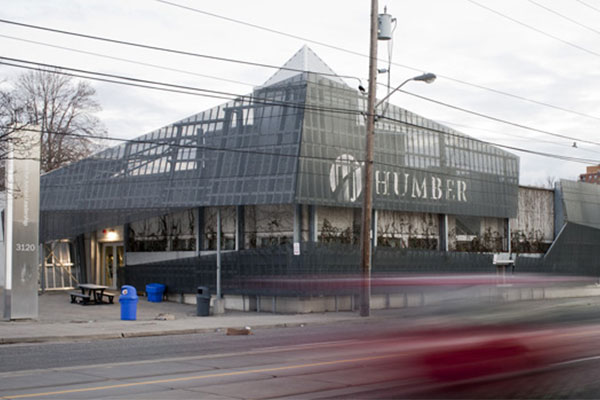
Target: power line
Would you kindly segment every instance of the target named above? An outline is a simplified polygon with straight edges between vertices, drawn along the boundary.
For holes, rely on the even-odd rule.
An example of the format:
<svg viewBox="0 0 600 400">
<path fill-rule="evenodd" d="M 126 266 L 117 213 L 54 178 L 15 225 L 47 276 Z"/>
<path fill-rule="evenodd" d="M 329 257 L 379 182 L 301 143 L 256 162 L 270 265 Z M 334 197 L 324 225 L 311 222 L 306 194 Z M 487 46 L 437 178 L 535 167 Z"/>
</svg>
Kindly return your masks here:
<svg viewBox="0 0 600 400">
<path fill-rule="evenodd" d="M 134 82 L 129 86 L 135 86 L 154 89 L 170 91 L 170 89 L 160 88 L 151 85 L 159 85 L 174 89 L 180 93 L 189 93 L 186 91 L 194 91 L 201 92 L 203 96 L 231 100 L 236 99 L 246 99 L 258 102 L 267 102 L 264 104 L 279 105 L 283 105 L 300 108 L 307 110 L 325 111 L 358 115 L 360 111 L 356 110 L 337 108 L 314 107 L 287 102 L 268 99 L 262 99 L 257 97 L 227 92 L 204 89 L 189 86 L 177 85 L 161 82 L 128 77 L 120 75 L 102 73 L 86 70 L 76 69 L 50 64 L 40 63 L 0 56 L 0 60 L 4 59 L 7 60 L 31 64 L 48 68 L 57 68 L 87 74 L 97 75 L 103 78 L 92 77 L 77 75 L 70 75 L 74 76 L 98 80 L 111 83 L 121 83 L 112 79 L 119 79 Z M 400 89 L 399 91 L 421 99 L 430 102 L 460 111 L 498 122 L 514 126 L 523 129 L 545 134 L 552 136 L 588 144 L 600 145 L 600 142 L 596 142 L 534 128 L 477 112 L 419 95 Z"/>
<path fill-rule="evenodd" d="M 242 96 L 234 94 L 203 89 L 179 85 L 175 85 L 154 81 L 150 81 L 110 74 L 98 73 L 90 71 L 81 70 L 41 63 L 37 63 L 0 56 L 0 59 L 7 59 L 19 62 L 23 62 L 45 67 L 60 68 L 114 78 L 130 80 L 134 81 L 135 83 L 117 81 L 111 79 L 92 77 L 66 73 L 58 71 L 47 71 L 49 72 L 97 80 L 112 83 L 123 84 L 178 93 L 199 95 L 234 100 L 231 98 L 223 97 L 224 94 L 234 96 L 238 98 L 246 97 L 250 101 L 255 101 L 261 103 L 262 99 L 250 96 Z M 600 144 L 595 142 L 588 141 L 540 130 L 468 110 L 412 93 L 400 90 L 405 93 L 438 104 L 499 122 L 505 123 L 522 128 L 573 140 L 583 142 L 595 144 Z M 361 111 L 348 109 L 315 107 L 286 102 L 280 102 L 266 99 L 266 101 L 274 105 L 285 105 L 306 110 L 358 115 Z M 543 153 L 495 143 L 482 141 L 478 139 L 467 137 L 471 140 L 480 141 L 484 143 L 529 153 L 549 156 L 549 153 Z M 409 126 L 414 125 L 400 120 L 394 120 Z M 10 65 L 20 67 L 20 66 L 0 61 L 0 64 Z M 147 84 L 168 86 L 164 88 L 147 85 Z M 413 126 L 420 129 L 432 129 L 416 125 Z M 209 94 L 203 93 L 201 94 L 188 91 L 210 92 Z M 584 162 L 592 162 L 588 159 L 578 159 Z M 448 133 L 437 129 L 438 133 L 448 134 Z M 565 159 L 560 156 L 556 156 L 556 158 Z M 23 68 L 35 69 L 31 67 L 25 67 Z M 464 138 L 466 136 L 460 135 L 456 135 Z"/>
<path fill-rule="evenodd" d="M 592 6 L 585 2 L 581 0 L 575 0 L 577 1 L 583 5 L 589 8 L 598 12 L 600 12 L 600 9 L 597 8 Z"/>
<path fill-rule="evenodd" d="M 600 31 L 581 23 L 554 10 L 541 4 L 540 4 L 533 0 L 528 0 L 528 1 L 536 6 L 546 10 L 551 13 L 556 15 L 574 24 L 589 30 L 595 33 L 600 35 Z"/>
<path fill-rule="evenodd" d="M 186 94 L 226 100 L 234 100 L 235 98 L 231 97 L 227 97 L 224 95 L 213 95 L 205 93 L 203 94 L 181 90 L 171 89 L 160 87 L 133 83 L 114 80 L 85 75 L 66 72 L 58 71 L 45 70 L 45 72 L 54 73 L 67 76 L 80 78 L 103 82 L 143 88 L 168 92 Z M 4 61 L 0 61 L 0 64 L 18 68 L 36 71 L 40 71 L 40 67 L 23 65 L 16 64 Z M 5 58 L 0 56 L 0 60 Z M 22 63 L 27 61 L 18 61 Z M 31 64 L 37 64 L 36 62 Z"/>
<path fill-rule="evenodd" d="M 224 152 L 248 154 L 273 157 L 288 157 L 308 160 L 332 162 L 335 158 L 318 156 L 311 156 L 303 154 L 290 154 L 270 152 L 245 148 L 231 148 L 202 145 L 196 145 L 187 143 L 175 142 L 178 138 L 173 138 L 161 140 L 153 139 L 128 139 L 113 137 L 95 136 L 96 139 L 120 141 L 130 144 L 147 144 L 155 146 L 166 146 L 178 148 L 185 148 L 218 152 Z M 597 160 L 584 159 L 580 158 L 554 155 L 554 154 L 527 150 L 515 147 L 499 145 L 501 147 L 505 147 L 517 151 L 525 152 L 530 154 L 558 159 L 566 161 L 588 164 L 596 164 Z M 450 133 L 435 129 L 408 123 L 392 118 L 384 118 L 396 122 L 432 132 L 448 135 L 479 142 L 485 144 L 499 146 L 494 143 Z M 419 170 L 418 167 L 407 165 L 400 165 L 378 161 L 374 161 L 377 165 L 396 168 L 401 168 L 407 170 Z M 91 136 L 72 133 L 56 132 L 48 132 L 55 134 L 67 136 L 86 137 Z M 184 178 L 174 179 L 169 176 L 168 181 L 177 180 L 186 180 L 191 178 Z M 156 159 L 144 161 L 153 162 L 163 157 L 157 155 Z M 469 177 L 476 181 L 486 181 L 484 179 Z M 195 161 L 199 160 L 183 159 L 182 162 Z M 359 158 L 355 161 L 361 163 L 365 161 Z M 94 160 L 101 160 L 104 158 L 98 157 Z M 151 149 L 143 149 L 142 152 L 150 150 Z M 135 158 L 128 161 L 136 161 Z M 263 176 L 259 174 L 254 176 Z"/>
<path fill-rule="evenodd" d="M 90 39 L 110 42 L 118 44 L 142 47 L 148 49 L 169 52 L 177 54 L 234 62 L 256 66 L 301 72 L 307 72 L 305 71 L 292 69 L 265 64 L 256 63 L 188 52 L 148 45 L 141 44 L 99 37 L 80 33 L 55 29 L 41 26 L 17 22 L 4 19 L 0 19 L 0 23 L 6 23 L 33 29 L 41 30 L 75 36 Z M 600 121 L 600 117 L 587 114 L 574 110 L 544 102 L 528 98 L 470 82 L 437 73 L 438 78 L 442 78 L 460 84 L 472 87 L 508 97 L 555 109 L 565 112 Z M 317 44 L 359 56 L 368 58 L 368 56 L 354 51 L 305 38 L 266 28 L 210 13 L 195 9 L 196 11 L 204 13 L 208 15 L 238 23 L 243 24 L 286 36 L 302 39 L 308 42 Z M 423 69 L 393 62 L 392 65 L 420 72 L 424 70 Z M 338 77 L 354 79 L 361 81 L 359 77 L 329 74 Z"/>
<path fill-rule="evenodd" d="M 505 124 L 511 125 L 519 128 L 536 132 L 573 141 L 591 144 L 600 146 L 600 142 L 591 141 L 591 140 L 582 139 L 535 128 L 524 125 L 488 115 L 478 112 L 470 110 L 437 100 L 413 93 L 400 89 L 398 91 L 420 99 L 450 108 L 463 112 Z"/>
<path fill-rule="evenodd" d="M 303 159 L 309 159 L 321 161 L 333 161 L 330 157 L 313 156 L 293 154 L 287 154 L 262 151 L 245 148 L 236 148 L 220 147 L 201 145 L 196 145 L 188 143 L 176 143 L 175 140 L 193 140 L 192 137 L 187 136 L 179 138 L 163 139 L 165 140 L 140 138 L 134 139 L 128 139 L 115 137 L 62 132 L 46 131 L 48 133 L 89 139 L 106 140 L 136 144 L 148 144 L 158 146 L 166 146 L 180 148 L 187 148 L 201 150 L 242 153 L 258 155 L 284 157 L 297 157 Z M 488 145 L 545 157 L 586 164 L 599 164 L 600 160 L 566 156 L 532 150 L 522 148 L 478 139 L 460 134 L 411 123 L 394 118 L 384 116 L 381 118 L 391 121 L 416 129 L 472 141 Z M 394 164 L 377 161 L 378 164 L 393 167 L 405 167 Z M 359 163 L 365 160 L 358 159 Z M 203 121 L 197 121 L 200 125 Z"/>
<path fill-rule="evenodd" d="M 252 84 L 213 76 L 174 68 L 167 67 L 155 64 L 137 61 L 88 51 L 67 47 L 31 40 L 0 34 L 0 37 L 2 37 L 10 39 L 59 49 L 78 53 L 91 55 L 109 59 L 121 61 L 155 68 L 165 70 L 182 73 L 190 75 L 208 78 L 227 82 L 251 86 L 255 86 Z M 573 112 L 573 111 L 564 109 L 543 103 L 540 104 L 560 109 L 566 111 Z M 575 112 L 580 115 L 594 118 L 596 118 L 588 115 Z M 227 97 L 217 97 L 215 98 L 230 99 Z M 317 82 L 316 85 L 322 85 Z M 59 67 L 64 69 L 66 67 Z M 574 137 L 573 140 L 577 140 Z"/>
<path fill-rule="evenodd" d="M 562 142 L 546 140 L 538 139 L 536 138 L 534 139 L 520 135 L 512 134 L 505 133 L 498 130 L 494 130 L 487 128 L 477 127 L 465 124 L 458 123 L 450 121 L 440 120 L 434 120 L 442 125 L 454 126 L 462 128 L 475 129 L 479 131 L 485 131 L 506 136 L 524 141 L 534 141 L 537 143 L 545 143 L 558 146 L 565 147 L 572 147 L 572 144 L 566 144 Z M 587 149 L 583 148 L 579 148 L 580 151 L 584 151 L 596 154 L 600 154 L 600 152 Z M 500 139 L 502 138 L 496 137 L 494 139 Z"/>
<path fill-rule="evenodd" d="M 259 84 L 246 82 L 219 77 L 212 75 L 202 74 L 192 71 L 179 69 L 151 63 L 143 62 L 126 58 L 118 57 L 100 53 L 63 46 L 55 45 L 50 43 L 37 41 L 0 34 L 0 37 L 17 41 L 63 50 L 76 53 L 90 55 L 103 58 L 120 61 L 143 66 L 169 71 L 195 76 L 232 83 L 253 87 L 259 86 Z M 329 86 L 318 82 L 314 82 L 315 85 L 326 87 Z"/>
<path fill-rule="evenodd" d="M 274 29 L 228 17 L 195 8 L 182 5 L 173 2 L 162 0 L 154 0 L 160 3 L 202 14 L 219 19 L 235 23 L 271 33 L 295 39 L 329 48 L 351 54 L 363 57 L 369 57 L 366 55 L 355 51 L 308 38 Z"/>
<path fill-rule="evenodd" d="M 279 35 L 301 40 L 350 54 L 366 58 L 370 56 L 355 51 L 297 35 L 290 34 L 285 32 L 221 15 L 191 7 L 184 6 L 169 1 L 161 0 L 155 0 L 155 1 L 172 6 L 199 13 L 216 18 L 239 24 Z M 456 83 L 512 98 L 569 113 L 596 120 L 600 120 L 600 117 L 587 114 L 567 108 L 554 105 L 549 103 L 527 98 L 523 96 L 518 95 L 481 85 L 445 75 L 436 72 L 437 77 L 449 80 Z M 392 62 L 392 65 L 418 72 L 424 71 L 428 69 L 414 67 L 409 65 Z M 378 61 L 385 61 L 378 58 Z"/>
<path fill-rule="evenodd" d="M 125 62 L 133 64 L 165 70 L 190 75 L 207 78 L 232 83 L 250 86 L 257 86 L 249 83 L 214 76 L 205 74 L 201 74 L 196 72 L 163 66 L 156 64 L 138 61 L 94 52 L 57 45 L 49 43 L 32 40 L 6 35 L 0 34 L 0 37 L 17 41 L 49 47 L 76 53 L 90 55 L 107 59 Z"/>
<path fill-rule="evenodd" d="M 489 145 L 530 154 L 569 161 L 587 164 L 598 164 L 600 160 L 592 159 L 587 159 L 583 158 L 566 156 L 520 148 L 515 146 L 506 145 L 474 138 L 468 137 L 470 139 L 474 141 Z M 464 136 L 455 134 L 432 128 L 420 126 L 416 125 L 421 129 L 437 133 L 464 138 Z M 381 118 L 407 125 L 412 125 L 397 119 L 384 116 Z"/>
<path fill-rule="evenodd" d="M 308 71 L 262 63 L 224 57 L 210 55 L 174 49 L 157 46 L 114 39 L 92 35 L 62 30 L 36 25 L 17 22 L 4 19 L 0 19 L 0 22 L 28 28 L 84 38 L 117 44 L 142 48 L 150 50 L 195 57 L 247 65 L 258 67 L 304 73 Z M 354 76 L 333 74 L 323 73 L 318 73 L 320 75 L 359 80 L 357 81 L 361 82 L 360 78 Z"/>
<path fill-rule="evenodd" d="M 33 70 L 39 70 L 39 66 L 58 70 L 46 70 L 46 72 L 99 81 L 104 82 L 144 88 L 177 93 L 196 95 L 206 97 L 230 100 L 246 100 L 256 102 L 260 104 L 292 107 L 307 110 L 312 110 L 344 113 L 353 115 L 357 115 L 361 114 L 360 110 L 309 106 L 283 100 L 277 100 L 259 97 L 251 95 L 240 95 L 240 94 L 193 87 L 137 78 L 128 77 L 120 75 L 103 73 L 66 67 L 53 64 L 41 63 L 7 57 L 0 56 L 0 60 L 9 60 L 9 62 L 0 61 L 0 64 Z M 10 61 L 21 63 L 29 64 L 34 66 L 20 65 L 12 63 Z M 59 71 L 61 70 L 72 71 L 75 73 Z M 155 86 L 152 85 L 160 85 L 165 87 Z M 124 82 L 120 80 L 129 81 Z"/>
<path fill-rule="evenodd" d="M 564 44 L 574 48 L 592 55 L 600 57 L 600 53 L 594 51 L 566 40 L 537 28 L 533 26 L 518 20 L 500 12 L 491 8 L 481 4 L 474 0 L 466 0 L 469 2 L 502 17 L 520 25 L 534 31 L 547 37 L 551 38 Z"/>
<path fill-rule="evenodd" d="M 64 72 L 46 70 L 46 72 L 58 74 L 73 77 L 133 87 L 162 91 L 172 93 L 206 97 L 232 101 L 238 100 L 243 97 L 247 101 L 256 103 L 267 106 L 276 106 L 284 108 L 297 109 L 311 111 L 317 111 L 341 114 L 346 114 L 358 116 L 360 112 L 356 110 L 332 109 L 328 109 L 312 106 L 308 106 L 297 103 L 273 100 L 265 100 L 258 97 L 235 95 L 239 97 L 228 97 L 183 90 L 178 90 L 170 88 L 153 86 L 120 81 L 82 75 Z M 39 71 L 39 68 L 24 66 L 0 61 L 0 65 L 4 65 L 36 71 Z M 283 111 L 277 117 L 284 117 L 296 115 L 297 114 L 291 111 L 287 113 Z M 257 121 L 263 119 L 269 119 L 275 116 L 258 116 L 254 115 L 253 120 Z M 356 119 L 339 117 L 344 120 L 354 121 Z"/>
<path fill-rule="evenodd" d="M 523 101 L 554 109 L 565 112 L 584 117 L 600 121 L 600 117 L 595 116 L 564 107 L 558 106 L 545 102 L 535 100 L 524 97 L 484 86 L 467 82 L 462 80 L 453 78 L 445 77 L 443 75 L 435 74 L 439 77 L 450 80 L 457 83 L 463 84 L 480 89 L 494 93 L 502 95 Z"/>
</svg>

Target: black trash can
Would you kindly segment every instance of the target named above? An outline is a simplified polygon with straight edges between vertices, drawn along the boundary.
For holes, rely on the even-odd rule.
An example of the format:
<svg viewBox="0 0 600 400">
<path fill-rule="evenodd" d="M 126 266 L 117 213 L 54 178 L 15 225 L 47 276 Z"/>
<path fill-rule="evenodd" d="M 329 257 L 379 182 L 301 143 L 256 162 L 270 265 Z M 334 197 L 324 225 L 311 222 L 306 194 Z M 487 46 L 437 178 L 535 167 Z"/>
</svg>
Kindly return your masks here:
<svg viewBox="0 0 600 400">
<path fill-rule="evenodd" d="M 209 316 L 210 306 L 210 300 L 211 296 L 208 287 L 198 287 L 197 290 L 196 300 L 197 302 L 197 316 Z"/>
</svg>

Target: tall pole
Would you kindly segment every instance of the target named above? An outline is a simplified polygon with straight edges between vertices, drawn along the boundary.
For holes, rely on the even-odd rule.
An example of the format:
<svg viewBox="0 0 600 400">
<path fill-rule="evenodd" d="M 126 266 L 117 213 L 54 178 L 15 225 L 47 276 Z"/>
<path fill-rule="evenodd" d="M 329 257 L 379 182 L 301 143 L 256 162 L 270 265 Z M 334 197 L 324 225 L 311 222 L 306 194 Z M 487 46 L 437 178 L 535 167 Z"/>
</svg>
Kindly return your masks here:
<svg viewBox="0 0 600 400">
<path fill-rule="evenodd" d="M 217 260 L 216 283 L 216 299 L 220 301 L 221 297 L 221 208 L 217 207 L 217 246 L 216 253 Z"/>
<path fill-rule="evenodd" d="M 372 205 L 373 165 L 374 143 L 375 104 L 376 98 L 377 51 L 378 29 L 378 0 L 371 0 L 371 7 L 370 51 L 369 64 L 368 102 L 367 107 L 366 145 L 365 168 L 362 215 L 361 240 L 361 275 L 362 273 L 360 296 L 360 316 L 370 316 L 371 276 L 371 245 Z"/>
</svg>

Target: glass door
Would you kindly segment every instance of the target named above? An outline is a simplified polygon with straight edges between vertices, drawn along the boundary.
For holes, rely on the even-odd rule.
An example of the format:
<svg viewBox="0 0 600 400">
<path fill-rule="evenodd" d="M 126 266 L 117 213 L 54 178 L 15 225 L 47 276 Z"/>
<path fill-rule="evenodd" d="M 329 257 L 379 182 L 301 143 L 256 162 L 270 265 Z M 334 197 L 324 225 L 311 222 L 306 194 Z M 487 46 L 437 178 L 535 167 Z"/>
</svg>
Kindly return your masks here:
<svg viewBox="0 0 600 400">
<path fill-rule="evenodd" d="M 122 243 L 102 243 L 102 264 L 100 280 L 100 284 L 107 286 L 112 289 L 116 289 L 118 284 L 118 275 L 123 273 L 121 269 L 124 265 L 124 247 Z"/>
</svg>

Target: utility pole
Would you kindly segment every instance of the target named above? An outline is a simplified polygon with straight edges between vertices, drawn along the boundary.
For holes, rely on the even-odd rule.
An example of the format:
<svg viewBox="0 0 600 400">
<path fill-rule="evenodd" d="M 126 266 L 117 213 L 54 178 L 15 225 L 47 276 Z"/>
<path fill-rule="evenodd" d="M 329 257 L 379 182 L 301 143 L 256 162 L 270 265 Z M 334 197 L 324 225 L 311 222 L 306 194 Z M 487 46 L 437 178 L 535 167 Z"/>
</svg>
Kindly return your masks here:
<svg viewBox="0 0 600 400">
<path fill-rule="evenodd" d="M 378 0 L 371 0 L 371 18 L 370 41 L 369 72 L 368 97 L 367 105 L 366 146 L 365 167 L 362 215 L 361 240 L 361 274 L 362 276 L 360 290 L 360 316 L 370 316 L 371 278 L 371 237 L 373 190 L 372 191 L 373 181 L 374 135 L 375 113 L 376 89 L 377 60 L 378 30 Z"/>
</svg>

